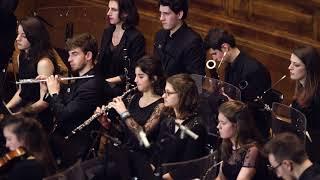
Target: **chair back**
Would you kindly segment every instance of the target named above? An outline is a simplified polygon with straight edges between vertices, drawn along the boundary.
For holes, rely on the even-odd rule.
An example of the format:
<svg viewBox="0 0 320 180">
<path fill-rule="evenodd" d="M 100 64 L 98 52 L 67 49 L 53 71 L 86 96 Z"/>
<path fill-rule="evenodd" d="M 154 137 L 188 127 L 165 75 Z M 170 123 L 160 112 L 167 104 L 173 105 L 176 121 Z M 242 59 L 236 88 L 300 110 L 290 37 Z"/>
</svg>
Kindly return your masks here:
<svg viewBox="0 0 320 180">
<path fill-rule="evenodd" d="M 272 105 L 272 136 L 273 136 L 279 133 L 286 132 L 290 132 L 296 134 L 305 144 L 307 122 L 305 115 L 303 113 L 296 109 L 286 105 L 274 102 Z"/>
<path fill-rule="evenodd" d="M 209 154 L 209 155 L 199 158 L 191 160 L 179 162 L 169 163 L 163 163 L 161 166 L 163 175 L 164 174 L 168 172 L 176 174 L 178 174 L 180 180 L 181 179 L 186 179 L 184 180 L 198 178 L 198 179 L 202 179 L 210 174 L 210 175 L 215 176 L 217 175 L 216 170 L 218 155 L 217 151 L 214 152 Z"/>
</svg>

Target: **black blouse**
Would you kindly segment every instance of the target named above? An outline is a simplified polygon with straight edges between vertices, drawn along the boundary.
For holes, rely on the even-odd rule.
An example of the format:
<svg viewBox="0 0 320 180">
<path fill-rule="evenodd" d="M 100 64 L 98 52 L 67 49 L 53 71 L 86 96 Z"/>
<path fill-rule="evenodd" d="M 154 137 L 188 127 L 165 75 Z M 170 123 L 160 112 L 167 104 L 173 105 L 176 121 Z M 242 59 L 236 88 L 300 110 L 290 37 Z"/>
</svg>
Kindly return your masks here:
<svg viewBox="0 0 320 180">
<path fill-rule="evenodd" d="M 256 170 L 256 174 L 255 174 L 253 179 L 261 180 L 266 179 L 268 179 L 266 161 L 262 157 L 259 152 L 258 148 L 256 146 L 252 146 L 246 150 L 242 149 L 233 150 L 231 156 L 227 161 L 223 161 L 222 171 L 224 176 L 229 180 L 236 180 L 239 173 L 242 167 L 251 168 L 255 168 Z"/>
<path fill-rule="evenodd" d="M 129 65 L 128 71 L 130 80 L 133 82 L 134 80 L 134 70 L 136 61 L 140 58 L 145 54 L 145 39 L 141 32 L 134 28 L 126 29 L 121 39 L 119 44 L 117 46 L 113 46 L 112 41 L 112 35 L 115 29 L 115 26 L 111 26 L 104 30 L 103 36 L 101 42 L 101 46 L 98 59 L 98 67 L 104 78 L 109 78 L 119 76 L 123 79 L 125 74 L 124 67 Z M 130 59 L 130 63 L 126 62 L 125 56 L 128 56 L 128 59 Z M 123 50 L 127 48 L 127 53 Z"/>
<path fill-rule="evenodd" d="M 19 72 L 18 79 L 32 79 L 36 78 L 38 74 L 37 71 L 37 64 L 33 63 L 35 62 L 31 60 L 24 57 L 22 56 L 24 55 L 20 54 L 19 59 Z M 40 91 L 39 93 L 40 85 L 39 83 L 33 83 L 31 84 L 21 84 L 21 91 L 19 95 L 22 99 L 22 106 L 27 104 L 36 102 L 40 97 Z"/>
<path fill-rule="evenodd" d="M 155 108 L 159 103 L 163 103 L 163 99 L 161 98 L 152 103 L 145 107 L 141 107 L 139 106 L 139 102 L 143 94 L 139 93 L 134 96 L 133 97 L 130 103 L 128 108 L 130 112 L 130 113 L 137 123 L 141 126 L 143 126 L 147 121 L 149 119 Z"/>
<path fill-rule="evenodd" d="M 207 133 L 205 128 L 201 122 L 201 117 L 197 115 L 193 115 L 185 120 L 181 123 L 199 136 L 197 140 L 192 139 L 192 138 L 185 134 L 185 136 L 182 140 L 180 137 L 181 131 L 179 128 L 176 132 L 175 117 L 162 117 L 161 120 L 160 131 L 158 141 L 163 147 L 164 153 L 161 154 L 162 163 L 172 162 L 176 162 L 189 160 L 201 157 L 207 153 L 205 153 L 206 137 Z"/>
<path fill-rule="evenodd" d="M 144 126 L 150 118 L 152 114 L 155 110 L 157 106 L 161 103 L 163 103 L 163 99 L 161 98 L 152 103 L 145 107 L 140 107 L 139 105 L 139 101 L 143 95 L 140 93 L 134 95 L 128 107 L 128 109 L 133 118 L 140 126 Z M 159 126 L 155 126 L 155 128 L 151 130 L 153 131 L 147 133 L 147 137 L 150 142 L 154 142 L 156 138 L 159 131 Z M 130 131 L 130 133 L 128 143 L 129 141 L 131 145 L 138 145 L 138 143 L 137 139 L 134 134 Z"/>
<path fill-rule="evenodd" d="M 162 164 L 163 163 L 177 162 L 189 160 L 199 158 L 206 155 L 206 150 L 207 134 L 206 129 L 201 122 L 202 122 L 201 117 L 196 114 L 194 114 L 183 121 L 182 124 L 198 135 L 199 137 L 195 140 L 185 134 L 183 139 L 180 138 L 181 132 L 180 128 L 176 127 L 175 122 L 175 118 L 171 116 L 163 115 L 161 118 L 160 130 L 159 135 L 157 141 L 158 149 L 154 147 L 153 154 L 153 163 L 157 164 L 158 163 Z M 184 179 L 189 176 L 180 170 L 176 171 L 170 171 L 170 175 L 176 179 Z"/>
</svg>

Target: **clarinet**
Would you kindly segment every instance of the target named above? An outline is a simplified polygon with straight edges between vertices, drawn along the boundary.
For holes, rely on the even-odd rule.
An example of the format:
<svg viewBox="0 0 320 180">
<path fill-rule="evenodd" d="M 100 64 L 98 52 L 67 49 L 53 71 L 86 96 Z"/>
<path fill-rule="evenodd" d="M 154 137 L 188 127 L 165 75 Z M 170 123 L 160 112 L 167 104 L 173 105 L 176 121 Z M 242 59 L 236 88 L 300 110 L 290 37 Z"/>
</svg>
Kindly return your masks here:
<svg viewBox="0 0 320 180">
<path fill-rule="evenodd" d="M 101 110 L 101 112 L 93 114 L 90 118 L 86 120 L 80 125 L 73 130 L 72 131 L 70 134 L 70 135 L 64 137 L 65 139 L 69 139 L 69 137 L 77 133 L 77 132 L 82 130 L 82 129 L 90 124 L 91 124 L 92 121 L 101 116 L 104 112 L 107 112 L 112 108 L 108 105 L 104 107 Z M 120 96 L 121 98 L 121 99 L 125 97 L 129 94 L 137 89 L 137 87 L 134 87 L 126 91 Z"/>
<path fill-rule="evenodd" d="M 124 48 L 123 51 L 123 55 L 124 53 L 123 57 L 125 64 L 124 70 L 125 74 L 125 90 L 128 91 L 126 90 L 130 89 L 131 83 L 130 85 L 129 79 L 130 81 L 129 74 L 129 69 L 131 65 L 131 61 L 128 55 L 128 49 Z"/>
</svg>

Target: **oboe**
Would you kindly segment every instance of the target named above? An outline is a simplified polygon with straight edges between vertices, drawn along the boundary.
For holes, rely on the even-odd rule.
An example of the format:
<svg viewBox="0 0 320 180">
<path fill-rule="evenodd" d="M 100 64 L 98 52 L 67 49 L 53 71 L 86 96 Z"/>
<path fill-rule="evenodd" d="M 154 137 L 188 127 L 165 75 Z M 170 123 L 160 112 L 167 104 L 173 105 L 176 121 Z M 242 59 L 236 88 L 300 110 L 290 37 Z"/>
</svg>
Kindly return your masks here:
<svg viewBox="0 0 320 180">
<path fill-rule="evenodd" d="M 90 124 L 91 124 L 92 121 L 101 116 L 104 112 L 108 112 L 111 108 L 112 107 L 108 105 L 104 107 L 101 110 L 101 112 L 93 114 L 90 118 L 86 120 L 80 125 L 73 130 L 72 131 L 70 135 L 66 136 L 65 135 L 65 139 L 69 139 L 70 136 L 76 134 L 77 132 L 82 130 L 82 129 Z M 121 98 L 121 99 L 125 97 L 129 94 L 137 89 L 137 87 L 134 87 L 126 91 L 120 96 Z"/>
</svg>

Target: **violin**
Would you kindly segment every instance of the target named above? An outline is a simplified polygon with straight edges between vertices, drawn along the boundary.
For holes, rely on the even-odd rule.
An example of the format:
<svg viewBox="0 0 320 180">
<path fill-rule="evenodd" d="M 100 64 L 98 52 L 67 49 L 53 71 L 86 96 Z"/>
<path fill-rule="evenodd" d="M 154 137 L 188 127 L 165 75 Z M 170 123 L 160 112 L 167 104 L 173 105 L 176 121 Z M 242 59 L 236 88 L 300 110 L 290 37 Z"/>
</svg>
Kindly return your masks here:
<svg viewBox="0 0 320 180">
<path fill-rule="evenodd" d="M 7 153 L 1 158 L 0 159 L 0 168 L 4 166 L 6 164 L 11 160 L 17 157 L 24 156 L 22 155 L 26 154 L 26 151 L 21 147 L 20 147 L 15 150 L 11 151 Z"/>
</svg>

